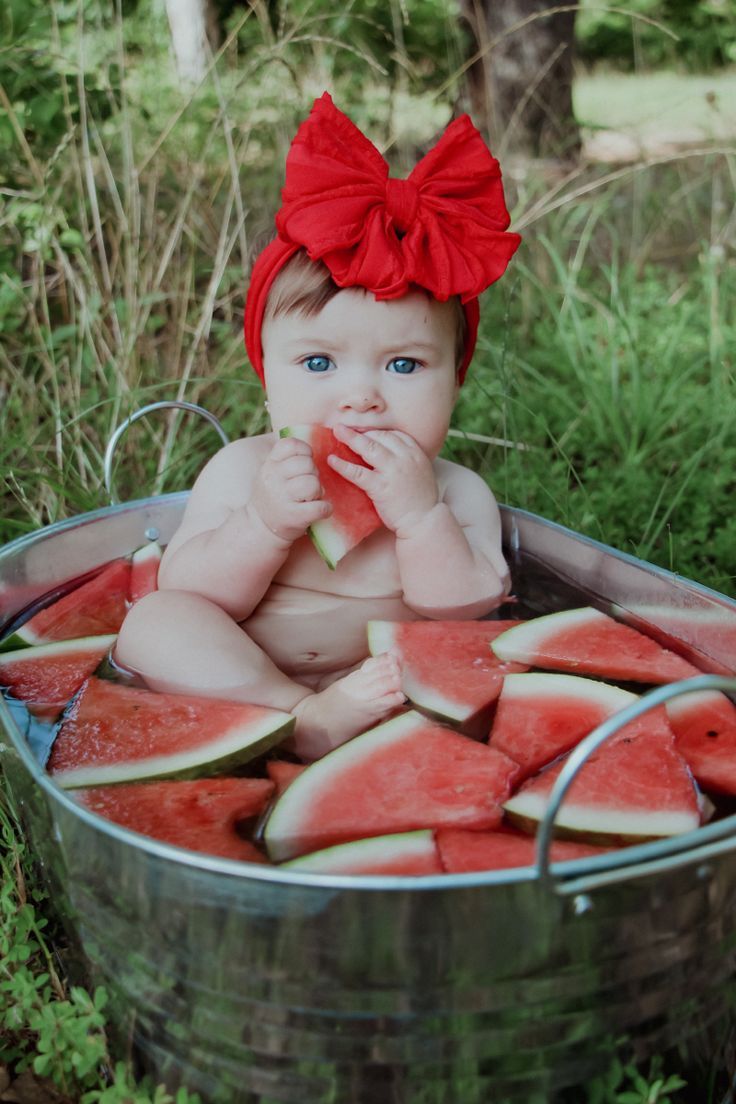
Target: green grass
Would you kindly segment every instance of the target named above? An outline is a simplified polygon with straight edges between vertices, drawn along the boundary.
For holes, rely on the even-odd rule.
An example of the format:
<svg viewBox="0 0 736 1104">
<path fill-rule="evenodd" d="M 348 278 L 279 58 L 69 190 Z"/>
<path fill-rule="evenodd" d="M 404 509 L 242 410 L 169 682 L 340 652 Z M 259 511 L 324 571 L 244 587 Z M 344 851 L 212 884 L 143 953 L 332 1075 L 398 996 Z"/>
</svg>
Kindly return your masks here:
<svg viewBox="0 0 736 1104">
<path fill-rule="evenodd" d="M 146 401 L 178 397 L 205 404 L 234 436 L 258 431 L 265 425 L 261 390 L 245 363 L 240 327 L 249 250 L 277 204 L 283 154 L 306 103 L 326 86 L 336 87 L 337 100 L 386 148 L 397 167 L 406 166 L 451 112 L 415 80 L 382 77 L 369 57 L 353 54 L 349 73 L 317 38 L 296 48 L 284 29 L 235 58 L 235 37 L 226 46 L 215 77 L 184 99 L 170 79 L 161 24 L 127 22 L 125 55 L 114 26 L 88 34 L 99 87 L 114 92 L 114 111 L 86 101 L 87 134 L 69 113 L 65 134 L 43 151 L 16 146 L 0 213 L 0 469 L 4 472 L 0 532 L 2 541 L 105 503 L 101 459 L 112 428 Z M 734 153 L 658 154 L 621 168 L 591 167 L 571 171 L 509 161 L 505 178 L 524 244 L 507 278 L 485 296 L 478 352 L 458 405 L 447 453 L 483 472 L 501 500 L 529 509 L 736 596 L 734 491 L 736 467 L 734 193 Z M 4 814 L 1 1011 L 3 1062 L 27 1063 L 72 1099 L 164 1103 L 151 1086 L 133 1087 L 129 1072 L 106 1050 L 104 996 L 67 987 L 54 953 L 61 936 L 48 925 L 53 916 L 9 807 Z M 612 77 L 581 77 L 577 91 L 578 113 L 591 127 L 632 127 L 643 136 L 670 122 L 707 129 L 727 101 L 734 78 Z M 115 484 L 121 499 L 187 486 L 217 442 L 211 430 L 192 420 L 165 413 L 132 427 L 121 446 Z M 680 1055 L 640 1073 L 620 1067 L 578 1095 L 591 1104 L 721 1101 L 688 1071 L 695 1097 L 675 1085 Z M 58 44 L 72 70 L 77 55 L 72 36 Z M 70 104 L 77 84 L 72 71 L 64 93 Z M 129 58 L 122 86 L 113 68 Z M 721 1084 L 725 1062 L 712 1057 Z M 714 87 L 715 107 L 703 94 Z"/>
<path fill-rule="evenodd" d="M 659 71 L 644 73 L 620 73 L 599 69 L 589 73 L 581 72 L 575 81 L 574 100 L 577 118 L 586 126 L 620 131 L 637 137 L 645 143 L 660 142 L 663 138 L 680 143 L 691 142 L 723 141 L 736 138 L 736 115 L 732 106 L 736 101 L 736 70 L 704 75 L 684 74 L 673 71 Z"/>
</svg>

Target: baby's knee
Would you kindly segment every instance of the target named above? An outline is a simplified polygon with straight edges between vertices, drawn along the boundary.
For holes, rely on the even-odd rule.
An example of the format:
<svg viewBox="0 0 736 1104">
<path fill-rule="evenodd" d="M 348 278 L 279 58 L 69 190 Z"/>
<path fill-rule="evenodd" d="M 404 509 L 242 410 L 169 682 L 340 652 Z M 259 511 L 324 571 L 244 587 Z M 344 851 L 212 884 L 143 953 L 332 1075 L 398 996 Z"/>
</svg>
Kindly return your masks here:
<svg viewBox="0 0 736 1104">
<path fill-rule="evenodd" d="M 150 657 L 168 647 L 169 643 L 195 631 L 211 607 L 211 603 L 201 596 L 181 591 L 159 590 L 142 597 L 128 612 L 121 627 L 115 647 L 115 659 L 123 666 L 135 670 L 143 670 L 149 665 Z"/>
</svg>

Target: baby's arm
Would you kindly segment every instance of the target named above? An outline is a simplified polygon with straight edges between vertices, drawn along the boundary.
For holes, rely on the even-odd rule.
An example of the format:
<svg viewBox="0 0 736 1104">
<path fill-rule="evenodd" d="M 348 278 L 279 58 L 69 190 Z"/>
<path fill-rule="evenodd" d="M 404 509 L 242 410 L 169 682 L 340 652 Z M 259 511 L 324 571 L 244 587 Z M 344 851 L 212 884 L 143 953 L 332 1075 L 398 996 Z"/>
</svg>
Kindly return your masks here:
<svg viewBox="0 0 736 1104">
<path fill-rule="evenodd" d="M 266 436 L 238 441 L 221 450 L 204 469 L 193 488 L 181 526 L 169 544 L 159 572 L 159 589 L 179 589 L 203 595 L 239 621 L 247 617 L 259 602 L 288 555 L 293 542 L 304 534 L 310 523 L 329 514 L 330 506 L 324 500 L 309 446 L 294 438 L 279 440 Z"/>
<path fill-rule="evenodd" d="M 499 605 L 509 588 L 508 570 L 501 551 L 501 528 L 499 510 L 490 489 L 476 473 L 442 460 L 431 462 L 412 438 L 397 431 L 357 434 L 342 428 L 337 433 L 371 468 L 365 469 L 331 458 L 330 465 L 367 491 L 385 525 L 396 534 L 396 551 L 405 604 L 423 616 L 433 618 L 471 618 L 481 616 Z"/>
<path fill-rule="evenodd" d="M 508 568 L 501 552 L 501 522 L 497 504 L 490 490 L 480 476 L 460 466 L 437 461 L 442 467 L 444 485 L 441 489 L 441 500 L 421 518 L 397 535 L 396 551 L 406 604 L 426 618 L 473 618 L 483 616 L 499 605 L 508 593 L 510 582 Z"/>
</svg>

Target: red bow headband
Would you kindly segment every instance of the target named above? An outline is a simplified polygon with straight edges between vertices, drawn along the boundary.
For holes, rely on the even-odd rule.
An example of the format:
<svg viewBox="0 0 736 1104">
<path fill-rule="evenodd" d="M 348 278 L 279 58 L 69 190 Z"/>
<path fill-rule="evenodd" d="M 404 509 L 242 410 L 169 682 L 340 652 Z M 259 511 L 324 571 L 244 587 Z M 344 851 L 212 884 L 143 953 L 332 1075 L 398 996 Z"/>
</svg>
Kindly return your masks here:
<svg viewBox="0 0 736 1104">
<path fill-rule="evenodd" d="M 461 383 L 475 348 L 479 317 L 477 296 L 503 274 L 521 239 L 519 235 L 507 231 L 510 219 L 505 205 L 499 165 L 466 114 L 451 123 L 438 142 L 404 180 L 390 177 L 387 163 L 377 149 L 324 92 L 298 130 L 287 157 L 282 206 L 276 216 L 278 236 L 258 257 L 252 272 L 245 313 L 245 342 L 250 362 L 263 383 L 261 331 L 269 290 L 285 263 L 302 247 L 312 261 L 322 260 L 339 287 L 361 287 L 373 293 L 378 300 L 396 299 L 418 286 L 442 302 L 457 294 L 462 300 L 468 327 L 465 356 L 459 375 Z"/>
</svg>

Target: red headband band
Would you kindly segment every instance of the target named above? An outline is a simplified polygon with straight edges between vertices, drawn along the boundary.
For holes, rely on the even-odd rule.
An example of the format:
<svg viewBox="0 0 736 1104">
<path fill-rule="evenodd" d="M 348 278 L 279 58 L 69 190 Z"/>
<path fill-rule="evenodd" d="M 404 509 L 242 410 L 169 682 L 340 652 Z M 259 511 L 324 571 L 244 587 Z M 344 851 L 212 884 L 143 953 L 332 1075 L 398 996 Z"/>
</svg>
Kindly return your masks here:
<svg viewBox="0 0 736 1104">
<path fill-rule="evenodd" d="M 505 204 L 499 166 L 466 114 L 451 123 L 438 142 L 404 180 L 389 177 L 388 165 L 377 149 L 324 92 L 298 130 L 288 154 L 281 208 L 275 217 L 278 237 L 263 250 L 253 266 L 244 320 L 246 350 L 254 370 L 264 382 L 261 332 L 269 291 L 278 273 L 299 249 L 304 248 L 312 261 L 322 260 L 338 287 L 364 287 L 379 300 L 398 299 L 417 286 L 442 302 L 455 295 L 461 299 L 467 322 L 466 354 L 458 376 L 462 383 L 475 346 L 479 318 L 478 295 L 503 274 L 521 239 L 507 230 L 510 220 Z"/>
</svg>

